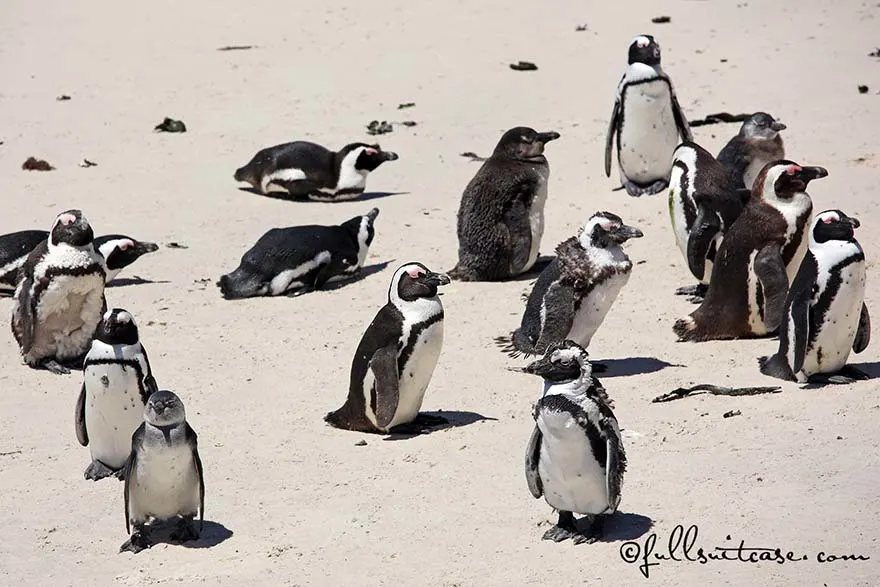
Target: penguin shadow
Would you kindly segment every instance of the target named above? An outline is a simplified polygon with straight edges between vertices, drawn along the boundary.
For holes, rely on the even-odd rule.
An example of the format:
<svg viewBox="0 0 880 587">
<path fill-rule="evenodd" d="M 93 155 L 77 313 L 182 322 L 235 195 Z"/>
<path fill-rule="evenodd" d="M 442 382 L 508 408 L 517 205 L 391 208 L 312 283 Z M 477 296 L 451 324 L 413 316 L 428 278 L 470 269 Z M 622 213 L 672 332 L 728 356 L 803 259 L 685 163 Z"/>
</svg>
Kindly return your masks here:
<svg viewBox="0 0 880 587">
<path fill-rule="evenodd" d="M 621 359 L 599 359 L 595 362 L 605 366 L 605 371 L 597 374 L 600 378 L 629 376 L 650 373 L 654 373 L 668 367 L 685 367 L 685 365 L 677 364 L 673 364 L 654 357 L 630 357 Z"/>
<path fill-rule="evenodd" d="M 183 546 L 183 547 L 193 549 L 200 549 L 211 548 L 220 544 L 230 538 L 234 533 L 222 524 L 216 522 L 205 520 L 203 527 L 198 539 L 181 543 L 172 542 L 170 539 L 170 528 L 167 538 L 163 532 L 156 535 L 150 534 L 151 540 L 155 543 L 161 542 Z M 195 526 L 198 527 L 198 521 Z"/>
<path fill-rule="evenodd" d="M 411 192 L 365 192 L 358 197 L 355 201 L 358 202 L 384 198 L 397 195 L 409 195 Z"/>
<path fill-rule="evenodd" d="M 867 376 L 867 379 L 859 379 L 850 383 L 844 384 L 837 384 L 829 382 L 813 381 L 802 386 L 802 389 L 807 389 L 811 390 L 831 388 L 844 387 L 850 385 L 858 384 L 864 381 L 870 381 L 880 378 L 880 362 L 868 362 L 866 363 L 848 363 L 846 367 L 852 367 L 861 371 Z"/>
<path fill-rule="evenodd" d="M 366 266 L 362 266 L 357 275 L 351 278 L 340 281 L 326 283 L 320 289 L 320 291 L 334 291 L 349 286 L 362 280 L 387 268 L 395 259 Z M 298 297 L 303 294 L 301 290 L 295 290 L 284 295 L 287 297 Z"/>
<path fill-rule="evenodd" d="M 162 284 L 171 282 L 167 280 L 154 281 L 137 276 L 129 278 L 118 278 L 113 280 L 105 285 L 106 288 L 124 287 L 134 285 L 161 283 Z"/>
<path fill-rule="evenodd" d="M 504 281 L 517 282 L 528 281 L 537 279 L 543 270 L 556 258 L 555 255 L 547 256 L 543 255 L 538 257 L 533 266 L 528 271 Z"/>
<path fill-rule="evenodd" d="M 482 421 L 497 421 L 497 418 L 484 416 L 478 413 L 466 411 L 441 411 L 434 412 L 420 412 L 430 416 L 439 416 L 445 418 L 449 423 L 441 425 L 420 433 L 407 433 L 390 431 L 392 432 L 383 438 L 384 441 L 395 441 L 411 439 L 417 436 L 424 436 L 449 429 L 461 427 L 473 424 Z"/>
<path fill-rule="evenodd" d="M 649 517 L 634 513 L 627 513 L 618 511 L 605 522 L 603 535 L 601 541 L 604 542 L 627 541 L 635 540 L 647 533 L 653 527 L 654 521 Z"/>
<path fill-rule="evenodd" d="M 405 191 L 397 192 L 372 191 L 374 192 L 364 192 L 357 197 L 351 200 L 331 200 L 316 202 L 321 204 L 330 203 L 344 203 L 368 201 L 398 195 L 407 195 L 411 193 Z M 257 188 L 241 186 L 237 188 L 241 191 L 269 198 L 294 202 L 311 203 L 314 202 L 304 197 L 295 197 L 283 192 L 270 192 L 265 194 Z"/>
</svg>

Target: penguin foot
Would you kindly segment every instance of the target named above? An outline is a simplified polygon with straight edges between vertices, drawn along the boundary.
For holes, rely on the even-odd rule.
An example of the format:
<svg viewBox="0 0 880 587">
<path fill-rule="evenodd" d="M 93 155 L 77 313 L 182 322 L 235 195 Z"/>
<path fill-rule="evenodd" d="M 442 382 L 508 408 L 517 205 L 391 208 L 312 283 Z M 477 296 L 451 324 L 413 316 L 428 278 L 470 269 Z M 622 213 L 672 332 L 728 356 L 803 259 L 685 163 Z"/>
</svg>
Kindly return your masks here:
<svg viewBox="0 0 880 587">
<path fill-rule="evenodd" d="M 411 422 L 398 425 L 388 431 L 394 434 L 414 435 L 425 434 L 432 432 L 439 428 L 449 426 L 449 420 L 443 417 L 419 413 L 415 419 Z"/>
<path fill-rule="evenodd" d="M 582 519 L 582 523 L 586 522 L 588 526 L 584 529 L 575 531 L 572 536 L 572 540 L 574 544 L 589 544 L 594 543 L 601 539 L 604 529 L 604 520 L 603 516 L 595 516 Z"/>
<path fill-rule="evenodd" d="M 660 179 L 651 184 L 644 186 L 639 185 L 629 180 L 624 180 L 623 185 L 629 195 L 635 197 L 639 197 L 643 195 L 654 195 L 664 190 L 669 186 L 668 181 L 664 179 Z"/>
<path fill-rule="evenodd" d="M 40 363 L 31 366 L 37 369 L 43 369 L 48 371 L 57 375 L 63 375 L 70 374 L 71 369 L 54 360 L 47 360 Z"/>
<path fill-rule="evenodd" d="M 169 539 L 172 541 L 181 543 L 199 539 L 199 534 L 195 529 L 192 516 L 184 516 L 179 519 L 176 529 L 171 534 Z"/>
<path fill-rule="evenodd" d="M 87 480 L 97 481 L 108 477 L 115 476 L 121 479 L 122 470 L 113 470 L 100 461 L 94 460 L 86 469 L 84 472 L 84 478 Z"/>
<path fill-rule="evenodd" d="M 567 511 L 560 511 L 557 524 L 546 531 L 541 540 L 551 540 L 555 542 L 560 542 L 573 537 L 578 534 L 574 517 L 572 513 Z"/>
<path fill-rule="evenodd" d="M 136 528 L 127 541 L 122 544 L 119 550 L 120 553 L 128 551 L 136 554 L 151 547 L 152 543 L 147 537 L 143 529 Z"/>
</svg>

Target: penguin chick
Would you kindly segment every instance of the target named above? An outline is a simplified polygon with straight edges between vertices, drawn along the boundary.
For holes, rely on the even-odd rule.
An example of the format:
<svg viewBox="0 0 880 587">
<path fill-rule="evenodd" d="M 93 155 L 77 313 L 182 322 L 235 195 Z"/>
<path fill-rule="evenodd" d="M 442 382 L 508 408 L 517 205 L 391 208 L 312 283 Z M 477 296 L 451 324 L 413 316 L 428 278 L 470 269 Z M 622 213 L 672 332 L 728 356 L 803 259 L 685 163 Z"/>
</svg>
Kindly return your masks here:
<svg viewBox="0 0 880 587">
<path fill-rule="evenodd" d="M 744 121 L 737 135 L 731 139 L 719 153 L 718 160 L 731 175 L 734 188 L 751 190 L 758 173 L 769 163 L 785 158 L 784 143 L 779 132 L 786 129 L 786 125 L 778 121 L 771 115 L 764 112 L 757 112 Z"/>
<path fill-rule="evenodd" d="M 367 176 L 384 162 L 398 160 L 398 155 L 393 152 L 382 151 L 379 145 L 370 145 L 363 143 L 351 143 L 336 152 L 314 143 L 305 141 L 297 141 L 262 149 L 244 166 L 236 170 L 234 177 L 236 181 L 248 183 L 262 194 L 291 199 L 308 199 L 318 201 L 342 201 L 355 199 L 364 192 Z"/>
<path fill-rule="evenodd" d="M 644 236 L 639 229 L 625 225 L 620 217 L 610 212 L 596 212 L 587 221 L 577 237 L 573 237 L 558 245 L 556 257 L 541 273 L 528 299 L 520 327 L 509 337 L 498 337 L 495 342 L 512 356 L 543 354 L 548 345 L 570 339 L 586 349 L 630 275 L 633 264 L 620 246 L 629 239 Z"/>
<path fill-rule="evenodd" d="M 548 193 L 549 165 L 543 153 L 546 143 L 561 137 L 557 132 L 539 132 L 527 127 L 516 127 L 504 133 L 490 156 L 483 164 L 464 190 L 457 217 L 458 263 L 449 273 L 450 278 L 465 281 L 502 281 L 521 274 L 532 268 L 537 260 L 544 229 L 544 209 Z"/>
<path fill-rule="evenodd" d="M 523 372 L 543 377 L 543 391 L 534 408 L 535 427 L 528 444 L 525 457 L 525 472 L 529 490 L 536 499 L 543 496 L 548 504 L 559 512 L 558 522 L 543 535 L 543 539 L 558 542 L 571 538 L 575 544 L 592 543 L 602 538 L 605 519 L 616 512 L 621 498 L 621 488 L 627 461 L 618 424 L 605 391 L 600 382 L 593 378 L 587 352 L 571 340 L 551 344 L 542 358 L 525 367 Z M 582 527 L 586 521 L 586 528 L 579 528 L 573 513 L 583 514 L 586 518 L 579 521 Z"/>
<path fill-rule="evenodd" d="M 865 299 L 866 265 L 864 253 L 853 232 L 861 223 L 840 210 L 827 210 L 815 216 L 812 227 L 809 249 L 801 265 L 787 296 L 783 320 L 779 335 L 779 350 L 773 357 L 760 357 L 759 362 L 761 372 L 772 377 L 804 383 L 827 383 L 846 384 L 858 379 L 868 379 L 868 375 L 854 367 L 845 364 L 851 350 L 858 354 L 866 349 L 870 340 L 870 319 Z"/>
</svg>

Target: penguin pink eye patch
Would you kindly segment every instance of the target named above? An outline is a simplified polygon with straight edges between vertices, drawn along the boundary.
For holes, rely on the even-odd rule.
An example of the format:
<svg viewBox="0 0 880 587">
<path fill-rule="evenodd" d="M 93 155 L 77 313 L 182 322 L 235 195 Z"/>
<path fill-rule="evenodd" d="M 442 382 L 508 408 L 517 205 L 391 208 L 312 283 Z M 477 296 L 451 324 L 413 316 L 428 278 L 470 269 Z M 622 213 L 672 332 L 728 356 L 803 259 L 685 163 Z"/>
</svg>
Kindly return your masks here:
<svg viewBox="0 0 880 587">
<path fill-rule="evenodd" d="M 72 214 L 63 214 L 59 216 L 59 222 L 64 225 L 70 225 L 76 221 L 76 217 Z"/>
<path fill-rule="evenodd" d="M 787 175 L 792 175 L 802 169 L 801 167 L 796 165 L 793 165 L 788 167 L 786 171 Z"/>
<path fill-rule="evenodd" d="M 379 152 L 376 149 L 372 148 L 366 148 L 365 151 L 366 154 L 371 155 L 375 155 Z"/>
<path fill-rule="evenodd" d="M 410 277 L 414 279 L 418 278 L 424 275 L 425 275 L 425 271 L 423 269 L 416 267 L 409 269 L 407 272 Z"/>
</svg>

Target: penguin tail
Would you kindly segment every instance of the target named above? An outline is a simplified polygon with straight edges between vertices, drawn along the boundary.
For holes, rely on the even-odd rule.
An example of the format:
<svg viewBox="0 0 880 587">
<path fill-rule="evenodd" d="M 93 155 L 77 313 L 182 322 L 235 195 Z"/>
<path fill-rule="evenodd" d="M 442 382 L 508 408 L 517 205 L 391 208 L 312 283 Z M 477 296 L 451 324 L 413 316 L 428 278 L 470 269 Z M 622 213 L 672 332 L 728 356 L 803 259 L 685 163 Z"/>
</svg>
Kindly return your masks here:
<svg viewBox="0 0 880 587">
<path fill-rule="evenodd" d="M 527 358 L 536 354 L 534 347 L 526 335 L 522 333 L 521 329 L 517 329 L 508 336 L 499 336 L 494 339 L 496 346 L 510 357 L 516 359 L 523 357 Z"/>
<path fill-rule="evenodd" d="M 241 275 L 237 269 L 235 272 L 221 276 L 216 284 L 220 288 L 222 296 L 226 299 L 242 299 L 259 295 L 260 284 L 252 278 Z"/>
<path fill-rule="evenodd" d="M 789 365 L 784 357 L 777 353 L 771 356 L 763 356 L 758 358 L 759 368 L 762 374 L 783 380 L 795 381 L 796 379 Z"/>
<path fill-rule="evenodd" d="M 692 341 L 693 342 L 705 340 L 704 336 L 696 321 L 691 315 L 676 321 L 673 327 L 673 330 L 678 337 L 679 342 L 688 341 Z"/>
</svg>

